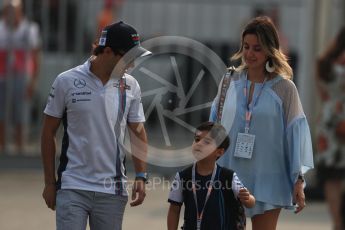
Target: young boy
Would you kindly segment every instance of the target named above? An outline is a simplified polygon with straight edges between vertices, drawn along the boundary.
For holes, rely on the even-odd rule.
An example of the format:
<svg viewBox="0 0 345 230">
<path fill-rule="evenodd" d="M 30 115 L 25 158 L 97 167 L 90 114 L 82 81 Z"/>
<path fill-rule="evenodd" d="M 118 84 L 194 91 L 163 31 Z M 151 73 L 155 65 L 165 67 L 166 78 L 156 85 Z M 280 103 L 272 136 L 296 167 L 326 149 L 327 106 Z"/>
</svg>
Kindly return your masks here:
<svg viewBox="0 0 345 230">
<path fill-rule="evenodd" d="M 226 229 L 238 229 L 238 224 L 236 218 L 240 209 L 242 208 L 241 204 L 248 208 L 255 206 L 255 198 L 243 185 L 234 172 L 228 169 L 220 167 L 216 164 L 216 160 L 225 152 L 229 145 L 230 140 L 223 126 L 211 122 L 207 122 L 200 125 L 197 129 L 192 147 L 193 154 L 197 161 L 193 165 L 182 171 L 176 174 L 169 196 L 170 205 L 167 220 L 168 230 L 176 230 L 178 227 L 180 212 L 183 203 L 185 206 L 183 230 L 188 230 L 213 229 L 217 230 Z"/>
</svg>

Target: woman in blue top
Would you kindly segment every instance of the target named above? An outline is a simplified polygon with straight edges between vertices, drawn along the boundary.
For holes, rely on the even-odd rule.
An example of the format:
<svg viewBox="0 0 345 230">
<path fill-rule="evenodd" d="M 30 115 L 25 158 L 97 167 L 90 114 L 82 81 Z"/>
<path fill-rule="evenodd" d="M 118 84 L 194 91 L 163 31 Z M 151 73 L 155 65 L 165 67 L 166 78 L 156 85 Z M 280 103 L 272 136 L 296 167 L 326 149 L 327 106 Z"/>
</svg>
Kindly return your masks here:
<svg viewBox="0 0 345 230">
<path fill-rule="evenodd" d="M 288 63 L 285 55 L 281 52 L 276 28 L 268 17 L 257 17 L 250 21 L 246 26 L 242 34 L 242 39 L 240 49 L 231 59 L 236 60 L 241 59 L 242 63 L 233 74 L 226 74 L 220 85 L 218 94 L 213 103 L 210 117 L 212 121 L 220 120 L 229 133 L 230 137 L 234 141 L 228 150 L 218 161 L 221 166 L 228 167 L 237 172 L 244 185 L 252 192 L 257 201 L 255 207 L 246 210 L 247 215 L 252 218 L 252 230 L 275 230 L 281 208 L 294 209 L 293 203 L 297 204 L 295 212 L 299 212 L 305 207 L 304 182 L 303 174 L 313 167 L 313 161 L 312 146 L 309 128 L 295 85 L 291 80 L 292 76 L 292 70 Z"/>
</svg>

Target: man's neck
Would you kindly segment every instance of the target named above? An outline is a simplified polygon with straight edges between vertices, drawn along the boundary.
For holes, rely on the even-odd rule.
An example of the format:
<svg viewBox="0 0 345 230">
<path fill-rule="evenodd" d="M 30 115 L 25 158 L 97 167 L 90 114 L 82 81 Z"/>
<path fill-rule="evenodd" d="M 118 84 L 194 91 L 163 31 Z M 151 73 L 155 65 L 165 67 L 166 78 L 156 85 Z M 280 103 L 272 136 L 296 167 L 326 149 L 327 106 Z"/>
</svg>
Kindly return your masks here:
<svg viewBox="0 0 345 230">
<path fill-rule="evenodd" d="M 90 65 L 90 70 L 94 75 L 100 79 L 104 86 L 109 80 L 112 72 L 112 68 L 107 68 L 97 56 L 93 56 L 90 60 L 91 64 Z"/>
<path fill-rule="evenodd" d="M 196 170 L 199 175 L 206 176 L 212 174 L 213 171 L 215 166 L 215 162 L 208 160 L 202 159 L 204 160 L 199 160 L 196 164 Z"/>
</svg>

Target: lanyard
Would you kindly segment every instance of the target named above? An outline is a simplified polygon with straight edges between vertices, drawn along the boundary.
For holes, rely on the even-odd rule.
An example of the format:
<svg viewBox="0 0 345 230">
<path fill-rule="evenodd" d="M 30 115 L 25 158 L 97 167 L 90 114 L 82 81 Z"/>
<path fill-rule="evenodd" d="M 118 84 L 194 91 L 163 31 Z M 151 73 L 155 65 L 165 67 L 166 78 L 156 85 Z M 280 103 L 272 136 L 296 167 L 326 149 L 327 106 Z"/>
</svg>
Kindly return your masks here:
<svg viewBox="0 0 345 230">
<path fill-rule="evenodd" d="M 246 103 L 245 122 L 246 120 L 245 129 L 245 133 L 249 133 L 250 122 L 251 120 L 253 109 L 257 103 L 259 98 L 261 94 L 267 79 L 267 77 L 265 77 L 264 81 L 257 96 L 254 98 L 250 104 L 248 103 L 249 97 L 249 91 L 247 87 L 248 83 L 247 74 L 245 78 L 244 95 Z M 252 106 L 249 105 L 251 104 Z"/>
<path fill-rule="evenodd" d="M 121 77 L 119 82 L 120 98 L 119 105 L 120 103 L 120 108 L 122 112 L 123 113 L 124 113 L 126 102 L 126 81 L 125 77 Z"/>
<path fill-rule="evenodd" d="M 118 87 L 118 101 L 119 105 L 118 108 L 118 112 L 114 129 L 115 135 L 116 136 L 117 148 L 118 154 L 124 153 L 125 152 L 121 138 L 121 136 L 123 132 L 121 128 L 121 123 L 123 119 L 125 113 L 126 105 L 126 90 L 129 86 L 126 85 L 126 79 L 124 76 L 119 79 L 118 83 L 115 83 L 115 87 Z M 121 193 L 123 188 L 123 184 L 120 184 L 120 188 L 119 189 L 115 186 L 115 193 L 116 195 L 117 190 Z M 117 171 L 115 178 L 123 176 L 123 173 L 118 173 Z M 117 165 L 116 167 L 121 167 Z M 120 179 L 120 183 L 122 183 L 121 181 Z M 117 181 L 114 182 L 117 183 Z"/>
<path fill-rule="evenodd" d="M 215 164 L 213 172 L 211 178 L 210 184 L 209 184 L 207 193 L 203 207 L 200 213 L 199 213 L 197 197 L 196 191 L 195 178 L 196 163 L 194 163 L 192 170 L 192 187 L 193 195 L 196 207 L 197 219 L 197 230 L 200 230 L 202 220 L 205 207 L 208 200 L 212 191 L 216 172 L 217 170 L 217 165 Z"/>
</svg>

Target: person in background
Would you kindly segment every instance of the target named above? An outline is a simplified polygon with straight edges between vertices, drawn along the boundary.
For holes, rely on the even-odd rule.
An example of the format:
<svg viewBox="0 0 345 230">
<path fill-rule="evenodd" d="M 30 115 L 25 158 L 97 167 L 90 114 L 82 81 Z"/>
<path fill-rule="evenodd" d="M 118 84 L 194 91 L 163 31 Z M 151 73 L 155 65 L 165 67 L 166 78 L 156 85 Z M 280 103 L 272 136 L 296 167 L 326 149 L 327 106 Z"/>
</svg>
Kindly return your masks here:
<svg viewBox="0 0 345 230">
<path fill-rule="evenodd" d="M 297 89 L 291 79 L 293 74 L 286 57 L 281 50 L 277 30 L 269 17 L 255 17 L 246 25 L 242 33 L 239 51 L 233 55 L 232 60 L 241 60 L 241 64 L 236 70 L 228 72 L 224 77 L 219 87 L 219 91 L 212 105 L 210 117 L 211 121 L 220 121 L 229 133 L 230 139 L 234 140 L 232 145 L 218 161 L 219 165 L 234 170 L 243 183 L 252 193 L 256 200 L 255 207 L 246 210 L 247 216 L 251 218 L 253 230 L 272 230 L 276 229 L 281 209 L 294 209 L 297 214 L 305 207 L 304 180 L 304 174 L 313 167 L 313 157 L 311 137 L 307 120 L 302 108 Z"/>
<path fill-rule="evenodd" d="M 97 17 L 97 25 L 96 38 L 93 43 L 93 48 L 97 46 L 97 42 L 99 38 L 104 27 L 108 25 L 113 21 L 117 21 L 118 15 L 118 11 L 122 5 L 124 0 L 104 0 L 103 3 L 103 7 L 99 13 Z"/>
<path fill-rule="evenodd" d="M 53 83 L 46 107 L 41 139 L 41 148 L 44 171 L 44 183 L 43 197 L 49 209 L 56 210 L 56 221 L 58 230 L 85 230 L 88 218 L 91 230 L 121 230 L 123 216 L 128 197 L 125 163 L 126 149 L 124 142 L 126 127 L 129 132 L 133 163 L 136 175 L 132 190 L 131 206 L 141 205 L 145 197 L 147 138 L 143 124 L 145 120 L 141 98 L 140 86 L 135 78 L 125 72 L 133 66 L 134 59 L 151 54 L 141 46 L 138 33 L 133 27 L 123 22 L 119 22 L 107 26 L 103 29 L 101 38 L 91 57 L 83 64 L 59 74 Z M 59 167 L 57 171 L 57 180 L 55 173 L 55 158 L 56 152 L 55 137 L 57 130 L 62 122 L 64 129 Z"/>
<path fill-rule="evenodd" d="M 328 48 L 321 54 L 317 61 L 316 68 L 317 72 L 316 79 L 319 94 L 321 99 L 322 107 L 318 123 L 317 146 L 316 162 L 317 166 L 318 178 L 324 187 L 325 198 L 328 203 L 330 212 L 335 230 L 343 230 L 345 227 L 343 223 L 344 214 L 341 213 L 342 196 L 344 197 L 345 161 L 345 27 L 343 27 L 335 38 L 330 44 Z"/>
<path fill-rule="evenodd" d="M 103 28 L 111 23 L 111 22 L 116 21 L 117 21 L 118 15 L 117 16 L 119 8 L 122 6 L 124 0 L 104 0 L 103 8 L 102 9 L 98 15 L 97 19 L 98 25 L 97 31 L 97 35 L 101 35 L 100 34 Z"/>
<path fill-rule="evenodd" d="M 0 21 L 0 150 L 4 148 L 6 144 L 6 132 L 12 136 L 12 130 L 6 130 L 6 127 L 14 127 L 14 137 L 15 143 L 18 153 L 23 152 L 23 140 L 24 106 L 24 102 L 30 100 L 33 95 L 39 71 L 39 61 L 40 47 L 41 43 L 39 33 L 39 28 L 37 24 L 28 20 L 23 13 L 23 6 L 21 0 L 4 0 L 3 15 Z M 6 125 L 5 122 L 10 122 L 11 125 Z"/>
</svg>

